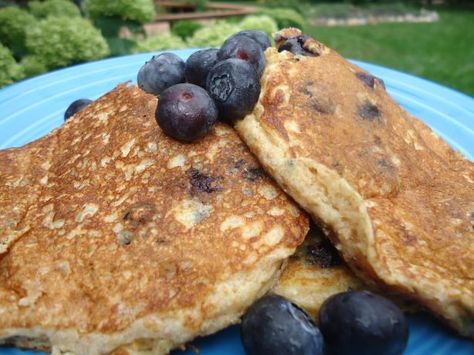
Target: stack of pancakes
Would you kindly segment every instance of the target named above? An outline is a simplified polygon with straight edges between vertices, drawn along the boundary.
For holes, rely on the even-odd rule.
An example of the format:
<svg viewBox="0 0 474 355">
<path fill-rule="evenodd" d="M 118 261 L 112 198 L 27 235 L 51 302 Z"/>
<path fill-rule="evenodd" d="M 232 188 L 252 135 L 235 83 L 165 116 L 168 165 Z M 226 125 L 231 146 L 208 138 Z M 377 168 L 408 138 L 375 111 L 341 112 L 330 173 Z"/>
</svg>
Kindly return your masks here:
<svg viewBox="0 0 474 355">
<path fill-rule="evenodd" d="M 156 98 L 132 86 L 120 85 L 43 138 L 22 147 L 0 151 L 0 343 L 61 353 L 88 354 L 110 353 L 119 354 L 165 353 L 200 335 L 207 335 L 236 322 L 254 301 L 269 291 L 284 295 L 316 315 L 322 302 L 330 295 L 350 289 L 372 288 L 400 299 L 410 299 L 434 312 L 464 336 L 474 335 L 474 165 L 454 151 L 422 123 L 405 112 L 387 95 L 382 81 L 361 70 L 315 40 L 307 39 L 303 46 L 314 55 L 302 56 L 267 48 L 261 95 L 253 112 L 235 125 L 235 129 L 220 123 L 202 141 L 184 145 L 164 135 L 155 122 Z M 277 41 L 301 35 L 299 31 L 293 29 L 280 31 Z M 310 218 L 315 222 L 306 240 Z"/>
</svg>

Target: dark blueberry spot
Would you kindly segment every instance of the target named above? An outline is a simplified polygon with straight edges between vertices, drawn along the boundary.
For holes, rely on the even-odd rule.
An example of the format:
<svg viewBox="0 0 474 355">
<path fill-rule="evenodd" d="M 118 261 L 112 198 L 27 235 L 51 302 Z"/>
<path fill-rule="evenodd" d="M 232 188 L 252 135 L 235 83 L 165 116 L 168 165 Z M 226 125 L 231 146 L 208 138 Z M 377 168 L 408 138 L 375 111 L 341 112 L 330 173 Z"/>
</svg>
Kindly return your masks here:
<svg viewBox="0 0 474 355">
<path fill-rule="evenodd" d="M 86 99 L 78 99 L 70 104 L 70 105 L 65 112 L 64 117 L 64 121 L 68 120 L 70 117 L 84 109 L 87 106 L 93 102 L 92 100 Z"/>
<path fill-rule="evenodd" d="M 313 97 L 310 101 L 310 106 L 312 110 L 322 114 L 333 114 L 335 111 L 335 106 L 330 98 L 324 97 Z"/>
<path fill-rule="evenodd" d="M 393 166 L 390 162 L 385 159 L 379 159 L 378 161 L 377 159 L 377 164 L 382 167 L 388 169 L 392 169 L 393 167 Z"/>
<path fill-rule="evenodd" d="M 359 108 L 358 113 L 361 118 L 369 120 L 374 120 L 380 117 L 381 113 L 377 106 L 367 101 L 366 102 L 362 104 Z"/>
<path fill-rule="evenodd" d="M 222 189 L 216 185 L 218 179 L 208 175 L 202 173 L 196 169 L 193 168 L 189 170 L 191 187 L 191 194 L 202 193 L 202 192 L 209 193 L 213 193 Z"/>
<path fill-rule="evenodd" d="M 216 122 L 218 115 L 218 111 L 214 102 L 206 91 L 197 85 L 185 83 L 175 85 L 162 92 L 156 111 L 155 117 L 158 124 L 165 134 L 182 142 L 192 142 L 201 138 L 206 135 Z"/>
<path fill-rule="evenodd" d="M 320 241 L 308 245 L 306 249 L 306 261 L 310 264 L 316 264 L 323 268 L 328 268 L 340 265 L 342 261 L 335 247 L 325 238 Z"/>
<path fill-rule="evenodd" d="M 234 167 L 237 169 L 239 169 L 243 167 L 246 163 L 247 162 L 243 159 L 238 160 L 236 163 L 235 161 Z"/>
<path fill-rule="evenodd" d="M 296 37 L 290 38 L 286 40 L 279 46 L 278 51 L 281 52 L 285 50 L 290 52 L 296 55 L 312 56 L 316 56 L 318 55 L 304 48 L 304 44 L 307 39 L 309 39 L 309 37 L 305 35 L 301 35 Z"/>
<path fill-rule="evenodd" d="M 365 85 L 373 89 L 375 89 L 376 82 L 378 82 L 385 90 L 385 85 L 382 79 L 376 77 L 370 74 L 363 72 L 357 72 L 356 74 L 357 78 L 361 80 Z"/>
<path fill-rule="evenodd" d="M 217 55 L 218 49 L 211 48 L 209 49 L 199 50 L 191 55 L 186 62 L 185 73 L 186 81 L 193 84 L 205 87 L 207 75 L 214 65 L 218 62 Z"/>
<path fill-rule="evenodd" d="M 138 202 L 129 207 L 124 214 L 123 219 L 124 221 L 133 223 L 134 224 L 143 224 L 151 221 L 156 212 L 156 209 L 154 204 L 147 202 Z"/>
<path fill-rule="evenodd" d="M 314 82 L 312 81 L 307 81 L 309 82 L 305 82 L 304 85 L 299 88 L 299 91 L 310 98 L 314 97 L 313 96 L 313 92 Z"/>
<path fill-rule="evenodd" d="M 335 105 L 332 99 L 326 93 L 325 89 L 317 86 L 313 81 L 308 81 L 299 87 L 298 91 L 309 98 L 306 101 L 306 105 L 312 110 L 319 113 L 324 114 L 333 114 L 335 111 Z"/>
<path fill-rule="evenodd" d="M 242 174 L 243 177 L 248 180 L 252 182 L 254 182 L 261 179 L 265 176 L 265 173 L 263 169 L 259 167 L 252 167 L 245 169 Z"/>
</svg>

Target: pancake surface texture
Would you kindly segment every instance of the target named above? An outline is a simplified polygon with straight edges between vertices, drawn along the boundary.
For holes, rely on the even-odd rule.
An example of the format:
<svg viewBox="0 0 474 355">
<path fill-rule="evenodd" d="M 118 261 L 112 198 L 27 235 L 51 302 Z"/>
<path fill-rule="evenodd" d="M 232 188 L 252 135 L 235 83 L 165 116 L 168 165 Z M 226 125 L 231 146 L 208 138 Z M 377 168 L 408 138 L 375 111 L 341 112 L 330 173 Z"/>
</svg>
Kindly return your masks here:
<svg viewBox="0 0 474 355">
<path fill-rule="evenodd" d="M 249 305 L 268 290 L 277 280 L 282 264 L 302 241 L 307 231 L 307 218 L 263 171 L 234 131 L 220 123 L 201 141 L 191 144 L 182 144 L 165 136 L 156 124 L 154 116 L 157 100 L 134 86 L 121 85 L 65 122 L 63 127 L 23 147 L 0 151 L 0 342 L 61 353 L 88 354 L 111 353 L 120 354 L 165 353 L 199 335 L 209 334 L 236 322 Z"/>
<path fill-rule="evenodd" d="M 306 37 L 299 37 L 311 56 L 304 56 L 269 48 L 266 52 L 266 67 L 262 79 L 262 92 L 253 113 L 236 123 L 236 129 L 265 168 L 286 192 L 320 224 L 331 231 L 330 238 L 352 269 L 367 283 L 411 298 L 434 312 L 465 336 L 474 337 L 474 164 L 453 150 L 426 125 L 403 110 L 386 92 L 382 81 L 365 72 L 322 44 Z M 287 38 L 302 36 L 298 29 L 286 29 L 276 35 L 277 46 Z"/>
<path fill-rule="evenodd" d="M 309 313 L 313 319 L 317 319 L 321 305 L 327 298 L 338 293 L 347 291 L 350 289 L 355 290 L 364 289 L 365 287 L 362 282 L 358 279 L 340 257 L 337 251 L 327 239 L 319 228 L 311 225 L 310 230 L 303 243 L 297 249 L 295 253 L 289 259 L 286 267 L 282 273 L 278 282 L 272 291 L 276 294 L 280 295 L 292 301 Z"/>
</svg>

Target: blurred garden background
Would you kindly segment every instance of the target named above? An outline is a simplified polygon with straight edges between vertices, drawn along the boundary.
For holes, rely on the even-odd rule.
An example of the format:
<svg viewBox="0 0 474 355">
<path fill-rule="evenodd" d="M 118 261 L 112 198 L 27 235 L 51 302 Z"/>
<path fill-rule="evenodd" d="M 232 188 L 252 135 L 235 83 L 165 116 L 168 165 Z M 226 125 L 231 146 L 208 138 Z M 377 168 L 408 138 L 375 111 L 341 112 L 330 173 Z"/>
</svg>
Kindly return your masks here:
<svg viewBox="0 0 474 355">
<path fill-rule="evenodd" d="M 348 57 L 382 65 L 426 78 L 473 96 L 474 92 L 474 1 L 438 0 L 410 0 L 398 2 L 381 0 L 323 1 L 268 0 L 219 2 L 199 0 L 168 1 L 160 0 L 52 0 L 18 1 L 0 0 L 0 87 L 49 71 L 80 63 L 113 56 L 170 49 L 206 47 L 217 47 L 230 35 L 242 29 L 260 29 L 270 34 L 280 28 L 290 26 L 298 27 Z"/>
</svg>

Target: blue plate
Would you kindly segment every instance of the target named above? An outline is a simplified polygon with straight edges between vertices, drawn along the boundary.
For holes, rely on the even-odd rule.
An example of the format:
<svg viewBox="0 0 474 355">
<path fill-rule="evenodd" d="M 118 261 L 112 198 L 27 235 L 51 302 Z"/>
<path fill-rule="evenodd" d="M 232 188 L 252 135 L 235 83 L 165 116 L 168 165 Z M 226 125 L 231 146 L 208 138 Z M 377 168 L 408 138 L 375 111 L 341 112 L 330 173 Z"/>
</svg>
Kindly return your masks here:
<svg viewBox="0 0 474 355">
<path fill-rule="evenodd" d="M 40 137 L 62 124 L 64 111 L 73 100 L 80 98 L 95 99 L 115 87 L 118 83 L 136 79 L 136 74 L 143 63 L 150 58 L 151 54 L 140 54 L 84 64 L 53 72 L 12 85 L 0 91 L 0 149 L 22 145 Z M 437 84 L 396 71 L 362 62 L 353 62 L 384 80 L 390 94 L 407 110 L 427 123 L 452 146 L 474 161 L 474 100 L 470 97 Z M 410 355 L 427 354 L 432 355 L 474 355 L 474 342 L 459 337 L 427 314 L 419 314 L 414 316 L 409 316 L 410 326 L 410 335 L 408 347 L 405 354 Z M 203 355 L 229 354 L 245 354 L 240 341 L 238 327 L 234 326 L 209 337 L 198 339 L 194 343 Z M 16 355 L 39 354 L 10 348 L 0 348 L 0 354 Z M 194 50 L 174 51 L 185 60 Z M 194 354 L 190 349 L 185 354 Z M 184 354 L 178 350 L 175 354 Z"/>
</svg>

